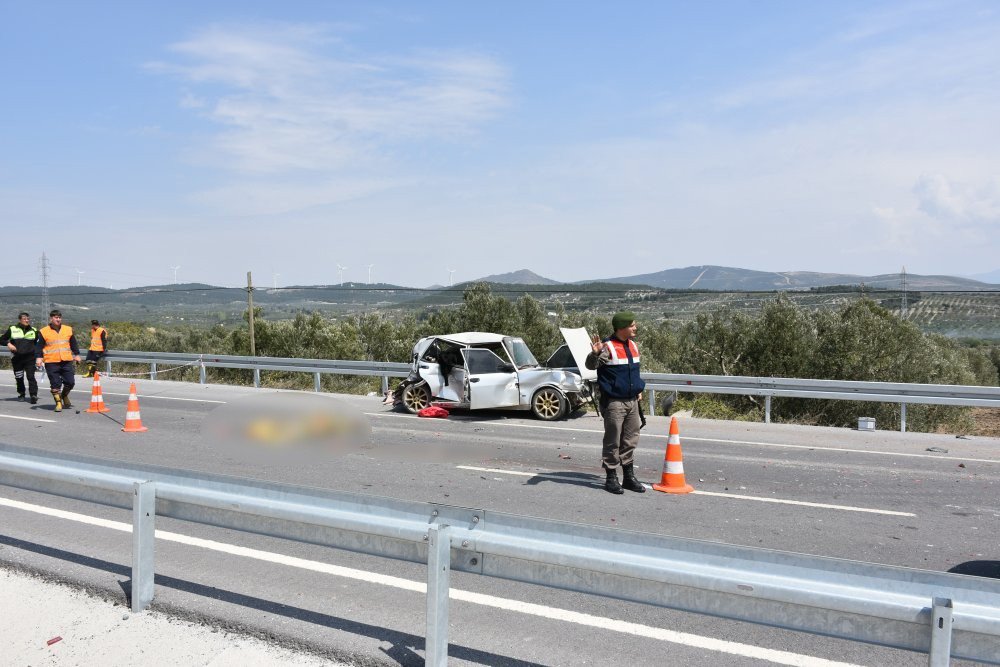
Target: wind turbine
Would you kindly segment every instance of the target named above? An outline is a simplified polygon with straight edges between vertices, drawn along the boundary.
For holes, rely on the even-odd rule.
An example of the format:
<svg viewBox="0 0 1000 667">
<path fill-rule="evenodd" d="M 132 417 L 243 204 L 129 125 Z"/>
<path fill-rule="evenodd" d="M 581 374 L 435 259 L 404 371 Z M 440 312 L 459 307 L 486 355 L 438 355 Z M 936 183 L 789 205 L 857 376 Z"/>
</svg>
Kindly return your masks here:
<svg viewBox="0 0 1000 667">
<path fill-rule="evenodd" d="M 273 273 L 273 285 L 274 289 L 277 289 L 277 278 L 282 274 L 278 273 Z"/>
<path fill-rule="evenodd" d="M 448 269 L 449 275 L 449 287 L 453 285 L 453 274 L 454 274 L 456 270 L 454 269 Z"/>
<path fill-rule="evenodd" d="M 182 267 L 178 265 L 178 266 L 169 267 L 173 270 L 174 276 L 174 284 L 177 284 L 177 272 Z"/>
<path fill-rule="evenodd" d="M 372 271 L 374 264 L 369 264 L 368 267 L 368 285 L 372 284 Z"/>
<path fill-rule="evenodd" d="M 78 286 L 82 285 L 81 284 L 81 278 L 85 271 L 82 271 L 78 269 L 76 269 L 76 271 L 78 275 Z"/>
<path fill-rule="evenodd" d="M 337 265 L 339 272 L 339 284 L 342 285 L 344 284 L 344 277 L 343 279 L 344 271 L 349 267 L 343 266 L 338 263 Z"/>
</svg>

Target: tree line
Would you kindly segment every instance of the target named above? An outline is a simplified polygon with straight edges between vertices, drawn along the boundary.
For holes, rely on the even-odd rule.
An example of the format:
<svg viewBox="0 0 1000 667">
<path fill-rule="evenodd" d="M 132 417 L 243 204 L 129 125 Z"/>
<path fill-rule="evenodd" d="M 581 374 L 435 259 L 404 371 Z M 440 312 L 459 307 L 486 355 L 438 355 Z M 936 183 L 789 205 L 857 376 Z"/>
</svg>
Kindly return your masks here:
<svg viewBox="0 0 1000 667">
<path fill-rule="evenodd" d="M 669 311 L 658 318 L 639 316 L 639 342 L 645 371 L 701 374 L 943 384 L 998 385 L 1000 347 L 990 344 L 972 345 L 936 334 L 928 334 L 867 298 L 834 309 L 808 310 L 780 293 L 753 313 L 722 308 L 682 324 L 672 323 Z M 611 314 L 629 304 L 609 304 L 607 312 L 569 312 L 559 304 L 548 309 L 528 294 L 514 300 L 492 292 L 487 284 L 478 284 L 465 289 L 461 305 L 396 318 L 377 311 L 328 319 L 316 313 L 300 313 L 290 320 L 270 321 L 255 312 L 255 347 L 258 356 L 409 362 L 414 342 L 424 336 L 465 331 L 482 331 L 521 336 L 542 362 L 563 342 L 558 327 L 582 327 L 609 336 Z M 246 355 L 251 353 L 246 313 L 243 326 L 149 328 L 135 323 L 111 323 L 112 349 Z M 838 426 L 855 425 L 858 416 L 873 416 L 886 429 L 899 424 L 899 405 L 799 399 L 773 399 L 771 420 Z M 738 396 L 682 395 L 679 405 L 692 407 L 697 415 L 754 420 L 763 419 L 762 398 Z M 964 408 L 910 405 L 906 420 L 909 429 L 931 431 L 943 425 L 956 429 L 968 421 L 969 411 Z M 377 380 L 323 375 L 324 388 L 333 391 L 376 391 Z M 302 374 L 268 373 L 263 382 L 275 386 L 310 388 L 313 379 Z M 249 382 L 250 372 L 233 369 L 209 369 L 210 381 Z M 197 369 L 189 368 L 160 376 L 169 379 L 197 379 Z"/>
</svg>

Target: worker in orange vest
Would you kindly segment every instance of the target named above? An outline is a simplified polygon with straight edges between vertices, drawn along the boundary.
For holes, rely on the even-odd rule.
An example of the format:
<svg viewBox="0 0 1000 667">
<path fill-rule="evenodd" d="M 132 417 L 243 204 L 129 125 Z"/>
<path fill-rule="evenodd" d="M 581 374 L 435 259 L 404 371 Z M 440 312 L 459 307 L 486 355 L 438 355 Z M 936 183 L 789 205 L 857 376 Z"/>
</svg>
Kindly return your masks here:
<svg viewBox="0 0 1000 667">
<path fill-rule="evenodd" d="M 49 325 L 41 329 L 35 350 L 37 368 L 41 369 L 43 365 L 47 373 L 55 405 L 55 412 L 61 412 L 64 407 L 72 407 L 69 394 L 75 384 L 75 369 L 74 362 L 80 362 L 79 348 L 72 327 L 62 324 L 62 313 L 58 310 L 51 310 L 49 317 Z"/>
<path fill-rule="evenodd" d="M 104 357 L 107 350 L 107 330 L 101 326 L 99 321 L 95 319 L 91 321 L 91 340 L 86 360 L 87 366 L 87 370 L 83 377 L 92 377 L 99 361 Z"/>
</svg>

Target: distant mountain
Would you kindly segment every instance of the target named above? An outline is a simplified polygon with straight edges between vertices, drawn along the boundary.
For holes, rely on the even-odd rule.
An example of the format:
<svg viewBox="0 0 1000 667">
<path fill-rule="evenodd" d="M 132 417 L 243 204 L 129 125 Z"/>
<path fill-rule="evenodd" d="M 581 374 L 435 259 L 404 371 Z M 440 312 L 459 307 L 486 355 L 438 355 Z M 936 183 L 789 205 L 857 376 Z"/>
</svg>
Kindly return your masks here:
<svg viewBox="0 0 1000 667">
<path fill-rule="evenodd" d="M 1000 284 L 1000 269 L 991 272 L 967 276 L 970 278 L 992 284 Z"/>
<path fill-rule="evenodd" d="M 471 282 L 481 282 L 522 285 L 554 285 L 563 284 L 558 281 L 543 277 L 527 269 L 522 269 L 517 271 L 483 277 Z"/>
<path fill-rule="evenodd" d="M 639 284 L 644 284 L 665 289 L 700 289 L 726 291 L 737 290 L 798 290 L 839 285 L 863 285 L 886 289 L 899 289 L 902 283 L 900 274 L 884 274 L 873 276 L 798 271 L 784 272 L 767 272 L 720 266 L 704 265 L 660 271 L 652 273 L 600 279 L 600 282 Z M 907 289 L 975 290 L 988 289 L 995 286 L 972 279 L 950 276 L 906 274 Z M 595 282 L 588 279 L 575 284 Z"/>
</svg>

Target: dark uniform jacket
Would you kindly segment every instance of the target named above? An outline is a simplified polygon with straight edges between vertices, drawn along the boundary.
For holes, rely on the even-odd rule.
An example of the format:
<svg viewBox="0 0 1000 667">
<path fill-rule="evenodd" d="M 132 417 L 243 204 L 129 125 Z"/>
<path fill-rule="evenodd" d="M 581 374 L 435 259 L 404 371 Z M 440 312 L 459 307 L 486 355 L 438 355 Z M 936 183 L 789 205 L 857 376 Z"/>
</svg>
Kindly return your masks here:
<svg viewBox="0 0 1000 667">
<path fill-rule="evenodd" d="M 34 356 L 36 343 L 40 338 L 39 330 L 30 325 L 25 327 L 18 322 L 6 329 L 0 337 L 0 346 L 5 346 L 9 343 L 13 343 L 16 348 L 15 355 L 29 355 Z"/>
<path fill-rule="evenodd" d="M 640 357 L 638 348 L 632 340 L 623 342 L 612 336 L 604 340 L 604 348 L 597 354 L 591 352 L 585 362 L 586 368 L 598 370 L 598 382 L 603 398 L 612 398 L 626 400 L 633 400 L 645 389 L 645 383 L 640 374 Z"/>
</svg>

